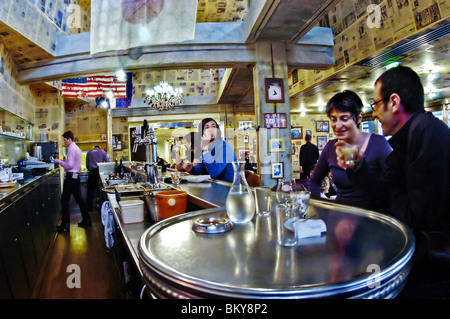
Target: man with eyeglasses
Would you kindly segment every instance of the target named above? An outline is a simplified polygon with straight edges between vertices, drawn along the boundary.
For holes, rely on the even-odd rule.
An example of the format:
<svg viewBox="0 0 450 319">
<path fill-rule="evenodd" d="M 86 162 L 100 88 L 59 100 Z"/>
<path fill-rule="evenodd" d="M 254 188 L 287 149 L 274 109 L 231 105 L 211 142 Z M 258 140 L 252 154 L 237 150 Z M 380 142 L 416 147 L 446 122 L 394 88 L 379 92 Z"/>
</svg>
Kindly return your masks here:
<svg viewBox="0 0 450 319">
<path fill-rule="evenodd" d="M 374 101 L 371 105 L 374 117 L 381 122 L 384 136 L 392 136 L 388 141 L 394 151 L 386 158 L 387 168 L 382 176 L 376 176 L 369 171 L 362 154 L 358 154 L 358 159 L 353 167 L 346 166 L 338 146 L 336 150 L 339 165 L 346 169 L 352 183 L 371 204 L 372 209 L 387 213 L 402 221 L 413 229 L 416 240 L 416 246 L 413 270 L 411 274 L 410 284 L 402 296 L 407 297 L 450 297 L 450 247 L 449 242 L 450 222 L 450 130 L 443 122 L 424 110 L 424 90 L 419 77 L 411 68 L 399 66 L 383 73 L 375 82 Z M 437 249 L 440 254 L 435 254 Z"/>
</svg>

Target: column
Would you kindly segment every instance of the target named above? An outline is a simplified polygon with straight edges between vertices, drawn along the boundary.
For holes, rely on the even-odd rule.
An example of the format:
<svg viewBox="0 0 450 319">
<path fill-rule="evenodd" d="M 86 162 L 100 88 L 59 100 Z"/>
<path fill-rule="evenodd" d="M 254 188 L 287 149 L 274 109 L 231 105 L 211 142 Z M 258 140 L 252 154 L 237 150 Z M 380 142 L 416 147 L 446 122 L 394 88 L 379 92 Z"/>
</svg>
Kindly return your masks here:
<svg viewBox="0 0 450 319">
<path fill-rule="evenodd" d="M 290 180 L 292 176 L 291 143 L 291 131 L 289 91 L 288 82 L 288 72 L 286 50 L 285 44 L 280 42 L 274 43 L 263 42 L 261 43 L 255 43 L 256 55 L 256 64 L 253 71 L 253 75 L 255 104 L 255 116 L 257 124 L 260 128 L 258 132 L 258 172 L 262 177 L 263 185 L 268 186 L 272 186 L 276 184 L 277 180 L 272 178 L 272 163 L 283 163 L 283 180 Z M 283 80 L 284 103 L 267 103 L 265 81 L 266 78 L 278 78 Z M 281 129 L 274 128 L 270 129 L 265 129 L 264 116 L 265 113 L 286 113 L 286 129 Z M 281 152 L 270 152 L 269 142 L 274 139 L 278 139 L 283 143 Z"/>
</svg>

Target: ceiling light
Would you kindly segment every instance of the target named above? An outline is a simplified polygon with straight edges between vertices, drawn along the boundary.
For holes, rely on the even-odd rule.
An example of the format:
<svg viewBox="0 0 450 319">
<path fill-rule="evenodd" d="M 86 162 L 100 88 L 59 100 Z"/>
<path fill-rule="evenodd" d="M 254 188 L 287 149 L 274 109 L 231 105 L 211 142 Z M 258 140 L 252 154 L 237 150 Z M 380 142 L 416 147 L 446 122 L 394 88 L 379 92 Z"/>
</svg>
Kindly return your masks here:
<svg viewBox="0 0 450 319">
<path fill-rule="evenodd" d="M 396 67 L 400 65 L 400 62 L 392 62 L 388 64 L 385 67 L 386 70 L 388 70 Z"/>
<path fill-rule="evenodd" d="M 122 81 L 126 79 L 126 75 L 124 71 L 121 69 L 116 72 L 116 76 L 119 81 Z"/>
<path fill-rule="evenodd" d="M 163 81 L 158 84 L 160 85 L 155 86 L 153 90 L 147 92 L 144 101 L 153 109 L 159 109 L 160 111 L 173 109 L 177 105 L 182 104 L 184 96 L 183 92 L 180 88 L 176 89 L 169 85 L 166 81 Z"/>
</svg>

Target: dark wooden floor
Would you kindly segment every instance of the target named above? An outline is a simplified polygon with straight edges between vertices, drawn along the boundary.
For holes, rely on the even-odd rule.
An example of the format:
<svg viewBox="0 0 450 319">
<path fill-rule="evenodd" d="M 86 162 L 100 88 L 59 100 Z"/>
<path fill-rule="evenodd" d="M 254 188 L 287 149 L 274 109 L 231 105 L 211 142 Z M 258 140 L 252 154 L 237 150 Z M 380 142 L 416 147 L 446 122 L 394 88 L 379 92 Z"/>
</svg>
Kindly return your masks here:
<svg viewBox="0 0 450 319">
<path fill-rule="evenodd" d="M 33 298 L 40 299 L 126 299 L 125 294 L 121 292 L 122 284 L 118 269 L 115 262 L 113 253 L 109 251 L 105 244 L 104 233 L 100 212 L 98 208 L 96 212 L 91 212 L 92 226 L 85 228 L 78 227 L 81 216 L 79 209 L 72 209 L 70 232 L 62 233 L 57 235 L 54 243 L 50 248 L 46 261 L 41 272 L 38 284 L 33 294 Z M 80 282 L 80 288 L 68 288 L 67 281 L 74 283 L 73 277 L 75 273 L 71 270 L 70 265 L 79 266 Z"/>
</svg>

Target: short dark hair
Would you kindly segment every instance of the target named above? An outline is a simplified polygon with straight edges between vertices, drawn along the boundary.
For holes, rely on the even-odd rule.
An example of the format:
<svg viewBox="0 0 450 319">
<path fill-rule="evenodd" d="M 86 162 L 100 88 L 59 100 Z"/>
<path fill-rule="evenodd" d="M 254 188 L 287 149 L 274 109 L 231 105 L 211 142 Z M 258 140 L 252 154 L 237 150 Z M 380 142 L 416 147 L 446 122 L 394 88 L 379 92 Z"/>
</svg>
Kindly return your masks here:
<svg viewBox="0 0 450 319">
<path fill-rule="evenodd" d="M 362 111 L 363 107 L 362 101 L 356 93 L 352 91 L 348 90 L 344 90 L 343 92 L 336 93 L 328 102 L 326 106 L 326 113 L 329 117 L 333 109 L 336 109 L 342 112 L 350 112 L 355 120 L 356 124 L 358 118 Z"/>
<path fill-rule="evenodd" d="M 419 77 L 415 71 L 408 67 L 402 66 L 398 66 L 388 70 L 381 74 L 375 82 L 375 84 L 379 82 L 381 83 L 381 96 L 386 102 L 394 92 L 399 95 L 403 106 L 406 112 L 411 113 L 419 112 L 424 110 L 424 105 L 425 99 L 423 86 Z"/>
<path fill-rule="evenodd" d="M 311 135 L 307 134 L 305 136 L 305 141 L 311 141 L 312 137 Z"/>
<path fill-rule="evenodd" d="M 69 139 L 70 138 L 73 142 L 74 138 L 74 135 L 72 131 L 66 131 L 63 135 L 62 134 L 63 138 Z"/>
</svg>

